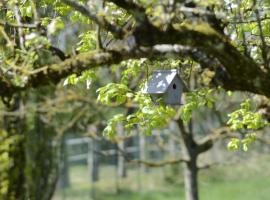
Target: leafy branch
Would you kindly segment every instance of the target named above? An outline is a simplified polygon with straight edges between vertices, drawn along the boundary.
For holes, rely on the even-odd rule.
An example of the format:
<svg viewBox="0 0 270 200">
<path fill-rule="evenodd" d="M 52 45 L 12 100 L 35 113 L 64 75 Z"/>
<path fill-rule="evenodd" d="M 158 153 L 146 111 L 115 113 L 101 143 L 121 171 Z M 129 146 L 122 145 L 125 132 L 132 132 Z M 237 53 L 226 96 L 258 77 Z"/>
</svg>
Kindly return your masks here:
<svg viewBox="0 0 270 200">
<path fill-rule="evenodd" d="M 264 119 L 260 113 L 252 111 L 251 99 L 246 100 L 240 104 L 241 108 L 235 111 L 228 115 L 230 119 L 226 122 L 230 127 L 231 130 L 235 131 L 239 131 L 244 130 L 251 131 L 253 132 L 249 133 L 245 133 L 244 139 L 235 138 L 231 138 L 231 139 L 226 147 L 230 150 L 238 150 L 242 147 L 243 151 L 247 151 L 250 144 L 256 141 L 256 133 L 254 132 L 253 131 L 261 129 L 269 125 L 269 123 Z"/>
</svg>

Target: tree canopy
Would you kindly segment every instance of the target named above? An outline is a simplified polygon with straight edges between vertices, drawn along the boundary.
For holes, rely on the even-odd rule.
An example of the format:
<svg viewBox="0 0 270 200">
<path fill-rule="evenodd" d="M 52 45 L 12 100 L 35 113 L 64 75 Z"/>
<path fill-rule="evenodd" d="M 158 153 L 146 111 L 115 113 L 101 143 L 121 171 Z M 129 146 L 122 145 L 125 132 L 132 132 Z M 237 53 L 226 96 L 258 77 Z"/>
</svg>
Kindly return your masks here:
<svg viewBox="0 0 270 200">
<path fill-rule="evenodd" d="M 57 1 L 17 1 L 2 1 L 1 6 L 1 39 L 2 43 L 1 58 L 1 97 L 8 97 L 18 91 L 30 88 L 57 82 L 71 74 L 79 74 L 84 71 L 99 66 L 106 66 L 130 59 L 146 58 L 153 59 L 170 57 L 193 60 L 200 64 L 203 69 L 207 68 L 214 72 L 211 82 L 228 90 L 235 90 L 246 91 L 267 96 L 270 95 L 268 87 L 269 83 L 268 27 L 269 23 L 267 12 L 268 1 L 199 1 L 133 1 L 127 0 L 113 1 L 73 1 L 69 0 Z M 73 24 L 79 24 L 84 27 L 85 31 L 81 33 L 81 40 L 75 53 L 69 54 L 54 44 L 55 38 Z M 92 26 L 97 26 L 101 29 L 98 34 L 101 41 L 93 39 L 95 34 Z M 99 46 L 98 42 L 102 43 L 98 50 L 94 47 Z"/>
</svg>

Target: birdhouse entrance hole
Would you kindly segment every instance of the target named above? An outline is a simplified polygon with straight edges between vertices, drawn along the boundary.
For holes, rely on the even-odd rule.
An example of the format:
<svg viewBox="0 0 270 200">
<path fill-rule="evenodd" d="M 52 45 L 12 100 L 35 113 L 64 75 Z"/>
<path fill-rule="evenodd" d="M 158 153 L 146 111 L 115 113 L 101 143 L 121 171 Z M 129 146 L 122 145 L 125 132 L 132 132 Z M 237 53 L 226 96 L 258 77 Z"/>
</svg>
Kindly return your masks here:
<svg viewBox="0 0 270 200">
<path fill-rule="evenodd" d="M 177 88 L 175 82 L 173 85 L 173 89 L 176 89 Z"/>
</svg>

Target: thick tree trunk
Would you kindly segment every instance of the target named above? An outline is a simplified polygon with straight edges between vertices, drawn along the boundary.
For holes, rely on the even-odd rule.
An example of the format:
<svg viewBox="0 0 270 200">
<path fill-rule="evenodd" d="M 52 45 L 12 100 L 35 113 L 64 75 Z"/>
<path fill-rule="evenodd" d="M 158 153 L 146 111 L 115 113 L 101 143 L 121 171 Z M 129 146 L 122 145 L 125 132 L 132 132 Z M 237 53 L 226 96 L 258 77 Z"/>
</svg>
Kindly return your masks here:
<svg viewBox="0 0 270 200">
<path fill-rule="evenodd" d="M 198 194 L 198 171 L 196 163 L 197 157 L 194 157 L 190 162 L 184 163 L 184 176 L 185 190 L 186 200 L 197 200 L 199 199 Z"/>
<path fill-rule="evenodd" d="M 25 153 L 24 139 L 25 123 L 24 125 L 25 120 L 22 114 L 17 116 L 4 116 L 4 127 L 7 132 L 9 137 L 16 138 L 10 146 L 8 154 L 11 164 L 7 172 L 8 176 L 8 183 L 6 195 L 5 200 L 22 200 L 26 198 L 26 189 L 25 184 L 26 178 L 24 172 L 25 165 L 26 160 Z M 6 107 L 6 111 L 11 112 L 21 112 L 23 108 L 22 101 L 18 94 L 14 99 L 14 101 L 12 105 Z"/>
<path fill-rule="evenodd" d="M 6 105 L 5 110 L 8 113 L 3 116 L 3 126 L 7 135 L 5 138 L 1 138 L 0 142 L 7 144 L 2 147 L 0 154 L 4 154 L 8 156 L 6 161 L 10 164 L 5 168 L 1 168 L 0 189 L 1 189 L 0 196 L 0 200 L 23 200 L 30 199 L 46 200 L 51 199 L 55 186 L 58 171 L 57 173 L 55 154 L 55 148 L 52 144 L 52 138 L 54 134 L 53 130 L 45 125 L 41 120 L 39 114 L 32 115 L 27 117 L 33 117 L 33 126 L 31 129 L 26 123 L 27 118 L 26 118 L 22 96 L 18 94 L 15 96 L 10 105 Z M 3 130 L 0 130 L 0 134 L 3 134 Z"/>
<path fill-rule="evenodd" d="M 31 119 L 31 123 L 26 124 L 26 130 L 24 135 L 25 141 L 25 148 L 26 160 L 24 169 L 20 169 L 24 172 L 26 179 L 25 186 L 26 184 L 26 199 L 37 200 L 49 200 L 52 198 L 56 185 L 59 174 L 59 169 L 58 165 L 60 158 L 60 140 L 55 138 L 56 132 L 54 128 L 48 123 L 44 122 L 42 114 L 43 113 L 37 112 L 29 114 L 28 113 L 25 117 L 28 123 Z M 39 103 L 43 100 L 42 96 L 43 91 L 40 90 L 39 92 L 31 96 L 34 102 Z"/>
<path fill-rule="evenodd" d="M 185 192 L 186 200 L 197 200 L 199 199 L 198 190 L 198 174 L 197 159 L 199 154 L 198 150 L 198 146 L 196 142 L 194 141 L 193 134 L 192 135 L 193 129 L 191 121 L 189 125 L 190 126 L 186 127 L 185 126 L 181 120 L 180 121 L 179 119 L 178 124 L 181 134 L 181 147 L 182 155 L 185 160 L 188 160 L 183 164 L 184 166 L 184 174 Z M 188 130 L 185 129 L 187 128 Z"/>
</svg>

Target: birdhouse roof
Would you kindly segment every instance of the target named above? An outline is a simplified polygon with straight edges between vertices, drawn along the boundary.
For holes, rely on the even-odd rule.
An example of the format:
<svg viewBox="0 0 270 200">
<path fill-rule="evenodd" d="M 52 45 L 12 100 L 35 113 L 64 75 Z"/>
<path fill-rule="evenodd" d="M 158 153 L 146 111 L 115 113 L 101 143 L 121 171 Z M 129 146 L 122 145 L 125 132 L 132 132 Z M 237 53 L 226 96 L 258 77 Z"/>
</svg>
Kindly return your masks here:
<svg viewBox="0 0 270 200">
<path fill-rule="evenodd" d="M 168 88 L 176 76 L 178 77 L 178 71 L 175 69 L 171 70 L 160 70 L 154 71 L 150 79 L 148 80 L 144 89 L 144 93 L 153 94 L 160 94 L 165 93 Z"/>
</svg>

